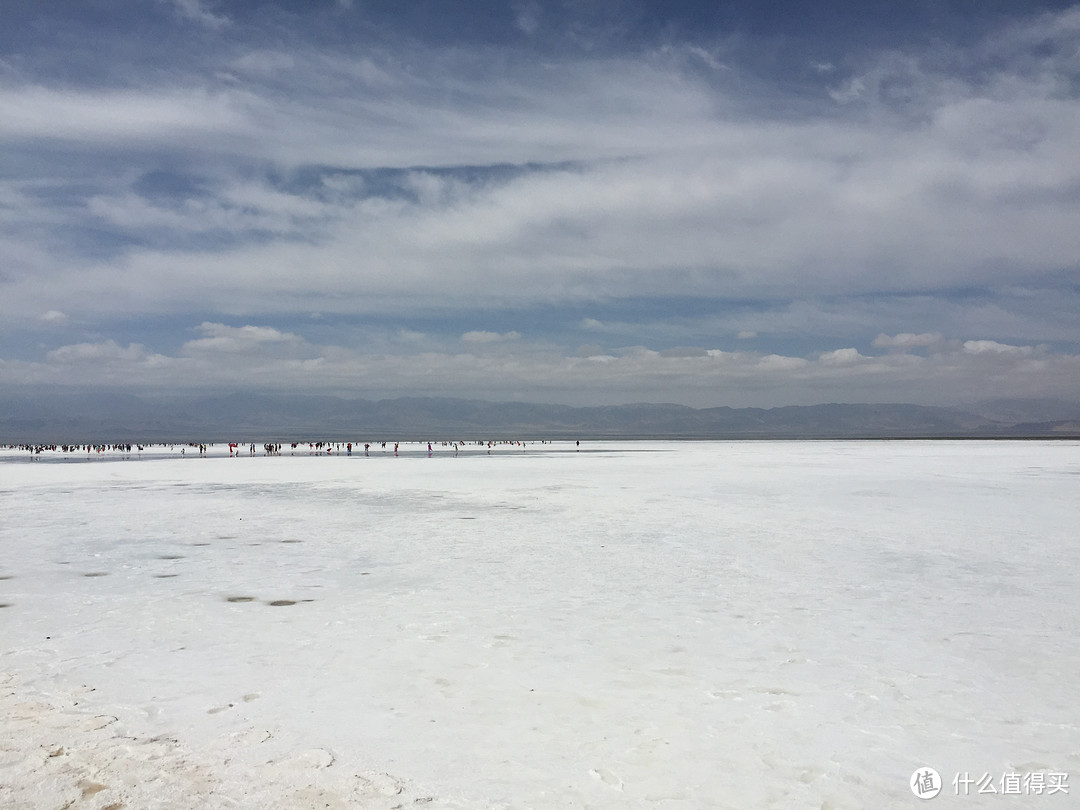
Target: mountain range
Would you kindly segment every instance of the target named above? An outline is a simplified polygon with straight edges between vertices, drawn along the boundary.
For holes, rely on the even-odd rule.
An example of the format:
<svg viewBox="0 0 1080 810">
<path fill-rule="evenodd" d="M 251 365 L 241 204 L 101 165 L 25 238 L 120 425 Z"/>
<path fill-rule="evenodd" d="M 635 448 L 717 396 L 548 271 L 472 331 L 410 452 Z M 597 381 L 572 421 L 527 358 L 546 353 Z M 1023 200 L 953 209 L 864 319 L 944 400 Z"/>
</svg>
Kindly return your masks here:
<svg viewBox="0 0 1080 810">
<path fill-rule="evenodd" d="M 129 394 L 53 392 L 49 394 L 0 395 L 0 444 L 72 443 L 362 440 L 635 438 L 678 439 L 955 438 L 1080 438 L 1080 403 L 1051 400 L 993 400 L 956 408 L 903 404 L 825 404 L 763 408 L 695 408 L 674 404 L 631 404 L 589 407 L 425 397 L 371 400 L 315 395 L 232 393 L 212 396 L 142 397 Z"/>
</svg>

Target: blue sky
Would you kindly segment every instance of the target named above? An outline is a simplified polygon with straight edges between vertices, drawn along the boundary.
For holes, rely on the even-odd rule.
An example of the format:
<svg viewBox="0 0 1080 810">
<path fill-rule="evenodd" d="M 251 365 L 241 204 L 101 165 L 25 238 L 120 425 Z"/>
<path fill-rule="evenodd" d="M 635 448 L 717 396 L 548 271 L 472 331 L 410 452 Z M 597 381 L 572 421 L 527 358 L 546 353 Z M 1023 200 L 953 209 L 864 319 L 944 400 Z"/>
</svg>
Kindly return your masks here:
<svg viewBox="0 0 1080 810">
<path fill-rule="evenodd" d="M 644 401 L 736 406 L 881 401 L 953 404 L 994 396 L 1080 397 L 1080 5 L 1045 2 L 653 2 L 581 0 L 501 2 L 58 0 L 48 3 L 4 2 L 0 40 L 0 386 L 9 391 L 88 386 L 152 393 L 170 390 L 283 390 L 375 397 L 432 395 L 592 404 Z"/>
</svg>

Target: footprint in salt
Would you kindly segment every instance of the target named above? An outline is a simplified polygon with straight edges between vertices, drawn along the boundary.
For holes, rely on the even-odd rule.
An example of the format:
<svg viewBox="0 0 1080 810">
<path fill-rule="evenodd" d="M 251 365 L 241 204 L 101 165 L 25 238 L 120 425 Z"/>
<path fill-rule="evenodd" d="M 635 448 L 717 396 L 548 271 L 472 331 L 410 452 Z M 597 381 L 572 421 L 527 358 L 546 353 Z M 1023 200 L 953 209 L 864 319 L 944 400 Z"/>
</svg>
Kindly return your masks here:
<svg viewBox="0 0 1080 810">
<path fill-rule="evenodd" d="M 226 601 L 230 603 L 245 603 L 254 602 L 256 598 L 251 596 L 229 596 L 231 597 L 226 597 Z"/>
<path fill-rule="evenodd" d="M 387 796 L 394 796 L 403 793 L 404 789 L 403 783 L 386 773 L 367 772 L 362 774 L 355 774 L 365 793 Z"/>
<path fill-rule="evenodd" d="M 612 772 L 605 768 L 598 768 L 589 770 L 590 775 L 599 780 L 608 787 L 618 791 L 623 791 L 623 780 Z"/>
<path fill-rule="evenodd" d="M 292 600 L 275 600 L 267 603 L 268 605 L 273 606 L 291 606 L 297 604 L 297 602 Z"/>
<path fill-rule="evenodd" d="M 89 798 L 100 792 L 108 789 L 109 788 L 105 785 L 87 780 L 82 780 L 77 784 L 82 790 L 82 798 L 85 799 Z"/>
<path fill-rule="evenodd" d="M 83 731 L 96 731 L 118 722 L 118 718 L 111 715 L 100 715 L 89 717 L 81 721 L 77 724 L 77 728 Z"/>
<path fill-rule="evenodd" d="M 277 767 L 299 770 L 322 769 L 330 767 L 336 760 L 335 756 L 325 749 L 316 748 L 304 751 L 273 763 Z"/>
<path fill-rule="evenodd" d="M 741 700 L 743 695 L 739 692 L 734 690 L 715 690 L 706 692 L 706 695 L 714 699 L 728 699 Z"/>
<path fill-rule="evenodd" d="M 273 733 L 269 730 L 257 728 L 250 728 L 245 730 L 229 734 L 227 738 L 230 744 L 234 746 L 249 747 L 257 746 L 273 739 Z"/>
</svg>

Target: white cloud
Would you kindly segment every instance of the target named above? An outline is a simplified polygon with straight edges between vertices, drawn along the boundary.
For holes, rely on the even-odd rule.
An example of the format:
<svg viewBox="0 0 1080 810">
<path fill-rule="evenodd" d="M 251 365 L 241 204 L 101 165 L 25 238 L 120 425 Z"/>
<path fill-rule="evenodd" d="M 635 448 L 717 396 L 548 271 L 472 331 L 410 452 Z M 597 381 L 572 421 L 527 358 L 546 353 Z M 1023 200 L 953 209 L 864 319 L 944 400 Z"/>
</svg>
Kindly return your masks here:
<svg viewBox="0 0 1080 810">
<path fill-rule="evenodd" d="M 240 327 L 232 327 L 218 323 L 204 322 L 198 327 L 205 337 L 186 342 L 181 349 L 185 354 L 208 352 L 238 353 L 262 350 L 269 344 L 284 344 L 296 346 L 304 343 L 303 339 L 294 334 L 280 331 L 272 328 L 248 325 Z"/>
<path fill-rule="evenodd" d="M 38 320 L 52 324 L 62 324 L 68 321 L 68 316 L 64 313 L 58 310 L 49 310 L 38 316 Z"/>
<path fill-rule="evenodd" d="M 176 390 L 249 387 L 380 397 L 432 393 L 499 400 L 516 396 L 535 401 L 593 404 L 638 401 L 679 401 L 696 406 L 771 404 L 804 404 L 827 401 L 882 401 L 949 404 L 972 398 L 1030 395 L 1032 380 L 1053 380 L 1047 395 L 1080 398 L 1080 357 L 988 341 L 966 341 L 926 357 L 911 354 L 863 355 L 853 346 L 826 352 L 815 358 L 689 347 L 674 351 L 656 351 L 637 345 L 613 351 L 585 346 L 569 354 L 552 346 L 515 341 L 512 350 L 489 353 L 409 345 L 390 334 L 381 349 L 312 344 L 290 333 L 263 326 L 236 327 L 207 323 L 198 328 L 206 336 L 183 346 L 175 356 L 160 355 L 139 344 L 120 345 L 113 341 L 68 345 L 52 351 L 40 362 L 8 361 L 0 366 L 0 382 L 119 386 L 129 390 Z"/>
<path fill-rule="evenodd" d="M 83 144 L 88 148 L 109 148 L 130 141 L 152 142 L 173 149 L 185 139 L 193 145 L 222 147 L 222 138 L 254 139 L 257 130 L 252 116 L 259 105 L 251 96 L 226 91 L 165 88 L 154 90 L 89 90 L 57 89 L 34 85 L 18 87 L 0 85 L 0 133 L 10 139 L 33 139 L 43 141 L 66 141 Z"/>
<path fill-rule="evenodd" d="M 323 335 L 347 318 L 409 314 L 420 324 L 447 310 L 559 309 L 560 322 L 630 343 L 689 347 L 674 353 L 587 348 L 588 357 L 570 358 L 512 332 L 465 331 L 447 349 L 435 337 L 403 332 L 378 344 L 388 355 L 410 346 L 417 367 L 453 367 L 473 384 L 501 373 L 521 390 L 556 391 L 568 380 L 586 389 L 713 396 L 718 383 L 809 386 L 874 379 L 903 395 L 917 370 L 939 388 L 948 367 L 964 380 L 971 369 L 1012 369 L 1029 384 L 1038 366 L 1060 373 L 1070 358 L 1020 343 L 1076 341 L 1077 294 L 1068 286 L 1080 255 L 1079 102 L 1071 89 L 1080 34 L 1080 9 L 1017 26 L 956 54 L 886 54 L 854 75 L 816 67 L 848 104 L 783 116 L 791 99 L 765 84 L 753 103 L 700 64 L 728 65 L 720 50 L 675 44 L 652 54 L 558 53 L 542 63 L 503 50 L 336 54 L 303 45 L 280 50 L 238 42 L 215 63 L 207 58 L 163 81 L 164 70 L 132 75 L 124 87 L 61 85 L 5 73 L 0 83 L 0 139 L 31 158 L 12 164 L 25 173 L 0 180 L 1 321 L 8 327 L 64 322 L 52 313 L 71 313 L 106 337 L 112 315 L 176 322 L 186 316 L 241 323 L 318 312 Z M 246 379 L 255 357 L 284 363 L 284 379 L 301 379 L 315 368 L 346 386 L 352 374 L 382 369 L 405 390 L 422 379 L 378 351 L 315 345 L 288 331 L 207 322 L 171 361 L 213 377 L 212 355 L 234 379 Z M 160 165 L 180 166 L 207 180 L 198 196 L 163 198 L 140 192 L 138 179 Z M 757 334 L 806 342 L 790 356 L 697 349 L 705 334 L 751 339 Z M 58 348 L 34 375 L 71 357 L 137 363 L 138 344 L 105 342 Z M 213 28 L 224 5 L 175 0 L 178 11 Z M 42 170 L 64 154 L 77 156 L 78 169 Z M 867 357 L 856 349 L 873 335 L 886 357 Z M 757 302 L 754 309 L 709 313 L 724 302 Z M 697 300 L 692 313 L 675 312 L 671 300 Z M 536 5 L 515 6 L 523 26 Z M 979 293 L 966 300 L 951 297 L 958 288 Z M 1040 385 L 1062 385 L 1047 369 Z M 942 332 L 984 340 L 945 340 Z"/>
<path fill-rule="evenodd" d="M 760 358 L 757 364 L 758 368 L 763 371 L 772 372 L 789 372 L 807 368 L 811 362 L 803 358 L 791 357 L 773 354 L 769 354 Z"/>
<path fill-rule="evenodd" d="M 851 366 L 865 359 L 858 351 L 857 349 L 848 347 L 826 352 L 821 355 L 819 362 L 825 366 Z"/>
<path fill-rule="evenodd" d="M 924 333 L 920 334 L 902 333 L 892 336 L 881 333 L 873 340 L 872 345 L 877 348 L 895 348 L 904 349 L 936 346 L 942 344 L 943 338 L 939 333 Z"/>
<path fill-rule="evenodd" d="M 465 332 L 461 337 L 462 341 L 468 343 L 492 343 L 517 340 L 522 336 L 517 331 L 511 331 L 504 333 L 500 333 L 478 330 Z"/>
<path fill-rule="evenodd" d="M 197 150 L 215 168 L 244 156 L 289 169 L 315 163 L 349 168 L 575 161 L 573 170 L 524 172 L 499 181 L 463 179 L 418 170 L 404 180 L 413 201 L 372 188 L 364 199 L 318 200 L 226 174 L 213 197 L 166 207 L 125 191 L 93 195 L 86 210 L 122 232 L 161 228 L 180 237 L 209 231 L 260 232 L 263 240 L 302 240 L 303 260 L 260 244 L 223 256 L 210 278 L 187 278 L 217 300 L 231 295 L 233 276 L 271 275 L 265 293 L 288 308 L 298 285 L 280 283 L 295 263 L 338 270 L 308 273 L 307 292 L 335 296 L 343 307 L 363 305 L 360 294 L 373 280 L 379 293 L 401 293 L 429 281 L 467 298 L 485 291 L 498 306 L 522 293 L 531 302 L 664 294 L 772 297 L 796 287 L 802 295 L 944 288 L 994 282 L 1023 283 L 1074 265 L 1080 249 L 1080 206 L 1060 204 L 1080 182 L 1080 159 L 1072 137 L 1080 126 L 1080 103 L 1022 76 L 1011 90 L 988 94 L 983 87 L 934 73 L 913 57 L 892 56 L 875 68 L 882 77 L 913 74 L 932 87 L 919 95 L 928 112 L 922 125 L 898 127 L 893 119 L 826 117 L 766 121 L 737 110 L 718 115 L 716 91 L 672 61 L 602 57 L 557 60 L 543 70 L 511 60 L 495 81 L 462 55 L 435 51 L 424 68 L 407 68 L 387 56 L 329 57 L 300 49 L 286 53 L 254 49 L 230 60 L 251 75 L 241 88 L 198 85 L 85 91 L 32 85 L 0 87 L 0 134 L 26 142 L 62 139 L 92 150 L 135 141 L 166 150 Z M 135 273 L 161 277 L 187 263 L 181 251 L 128 252 Z M 348 81 L 373 66 L 394 89 Z M 352 296 L 337 285 L 348 260 L 359 265 Z M 96 275 L 78 266 L 68 278 L 73 300 L 84 298 L 77 279 Z M 450 107 L 438 101 L 451 91 L 459 101 Z"/>
<path fill-rule="evenodd" d="M 79 379 L 83 385 L 113 384 L 141 386 L 140 378 L 162 382 L 167 379 L 156 374 L 174 365 L 173 359 L 150 351 L 144 345 L 133 343 L 123 347 L 111 339 L 95 343 L 87 342 L 62 346 L 47 353 L 47 365 L 37 370 L 51 373 L 51 382 L 64 385 Z M 29 375 L 28 383 L 50 378 L 48 374 Z"/>
<path fill-rule="evenodd" d="M 100 343 L 85 343 L 65 345 L 48 353 L 48 359 L 63 364 L 108 360 L 141 360 L 147 356 L 146 348 L 137 344 L 130 344 L 126 347 L 122 347 L 112 340 L 108 340 Z"/>
<path fill-rule="evenodd" d="M 1025 346 L 1017 346 L 1004 344 L 991 340 L 968 340 L 963 343 L 963 352 L 974 355 L 1000 355 L 1023 356 L 1031 355 L 1037 351 L 1037 347 Z"/>
<path fill-rule="evenodd" d="M 220 30 L 229 24 L 229 19 L 223 15 L 213 13 L 207 7 L 206 0 L 170 0 L 175 9 L 180 16 L 213 30 Z"/>
</svg>

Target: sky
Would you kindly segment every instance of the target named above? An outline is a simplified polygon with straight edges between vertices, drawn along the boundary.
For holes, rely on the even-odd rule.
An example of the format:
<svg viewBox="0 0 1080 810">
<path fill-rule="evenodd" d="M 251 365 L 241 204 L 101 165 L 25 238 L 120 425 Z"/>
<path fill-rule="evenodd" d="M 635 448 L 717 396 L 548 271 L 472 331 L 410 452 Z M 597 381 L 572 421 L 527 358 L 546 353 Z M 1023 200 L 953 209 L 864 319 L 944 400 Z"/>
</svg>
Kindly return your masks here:
<svg viewBox="0 0 1080 810">
<path fill-rule="evenodd" d="M 741 0 L 467 0 L 53 0 L 48 3 L 0 2 L 0 392 L 106 389 L 142 394 L 196 391 L 306 392 L 368 398 L 444 396 L 589 405 L 643 402 L 766 407 L 833 402 L 902 402 L 950 405 L 997 397 L 1080 398 L 1080 5 L 1064 2 L 830 0 L 764 3 Z"/>
</svg>

